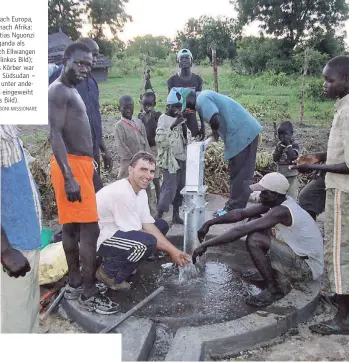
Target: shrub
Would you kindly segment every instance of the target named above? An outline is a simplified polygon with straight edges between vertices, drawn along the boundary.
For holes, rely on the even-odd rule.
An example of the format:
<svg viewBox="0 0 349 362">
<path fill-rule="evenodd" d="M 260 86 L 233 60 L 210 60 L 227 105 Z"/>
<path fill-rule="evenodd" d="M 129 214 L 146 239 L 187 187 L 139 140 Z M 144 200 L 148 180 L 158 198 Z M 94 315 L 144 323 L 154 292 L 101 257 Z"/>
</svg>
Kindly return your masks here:
<svg viewBox="0 0 349 362">
<path fill-rule="evenodd" d="M 305 93 L 307 98 L 316 101 L 322 101 L 326 100 L 326 98 L 324 94 L 323 85 L 323 79 L 313 78 L 307 83 Z"/>
</svg>

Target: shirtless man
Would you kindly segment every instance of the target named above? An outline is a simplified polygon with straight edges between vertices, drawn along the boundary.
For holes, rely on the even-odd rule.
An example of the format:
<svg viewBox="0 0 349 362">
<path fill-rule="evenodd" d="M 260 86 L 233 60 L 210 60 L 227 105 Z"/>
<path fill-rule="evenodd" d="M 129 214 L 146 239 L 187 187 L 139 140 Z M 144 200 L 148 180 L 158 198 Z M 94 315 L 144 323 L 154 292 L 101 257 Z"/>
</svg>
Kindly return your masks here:
<svg viewBox="0 0 349 362">
<path fill-rule="evenodd" d="M 89 120 L 91 129 L 94 154 L 94 158 L 99 167 L 94 171 L 94 176 L 93 180 L 96 192 L 100 190 L 103 186 L 103 185 L 100 175 L 101 154 L 105 169 L 110 171 L 112 169 L 113 163 L 112 157 L 110 152 L 107 148 L 102 135 L 102 122 L 99 103 L 99 88 L 96 81 L 90 73 L 85 79 L 76 86 L 77 90 L 84 102 Z M 99 46 L 92 38 L 79 38 L 76 43 L 83 43 L 91 50 L 93 59 L 92 64 L 92 71 L 97 62 L 97 58 L 99 54 Z M 51 84 L 59 77 L 63 68 L 63 64 L 50 76 L 49 83 Z"/>
<path fill-rule="evenodd" d="M 48 95 L 50 138 L 54 155 L 51 160 L 51 176 L 57 202 L 59 221 L 63 226 L 63 245 L 68 263 L 69 283 L 64 296 L 68 299 L 78 299 L 81 306 L 90 311 L 94 311 L 104 314 L 110 314 L 118 312 L 118 306 L 107 298 L 99 293 L 95 283 L 96 263 L 96 247 L 99 234 L 98 218 L 95 191 L 93 184 L 93 148 L 91 130 L 84 102 L 75 87 L 80 82 L 86 79 L 91 70 L 93 60 L 91 51 L 86 45 L 79 43 L 73 43 L 66 48 L 63 60 L 64 67 L 60 76 L 49 88 Z M 80 273 L 79 256 L 82 264 L 82 272 Z"/>
</svg>

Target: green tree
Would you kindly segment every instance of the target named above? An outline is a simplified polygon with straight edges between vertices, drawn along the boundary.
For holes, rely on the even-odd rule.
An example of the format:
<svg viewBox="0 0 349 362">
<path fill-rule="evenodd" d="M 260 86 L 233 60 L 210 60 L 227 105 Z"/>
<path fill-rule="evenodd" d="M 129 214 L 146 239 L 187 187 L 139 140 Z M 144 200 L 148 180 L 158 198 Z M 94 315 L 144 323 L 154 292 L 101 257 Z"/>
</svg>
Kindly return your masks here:
<svg viewBox="0 0 349 362">
<path fill-rule="evenodd" d="M 207 56 L 211 61 L 212 55 L 212 47 L 216 48 L 218 60 L 231 59 L 235 56 L 236 52 L 235 40 L 239 35 L 239 34 L 236 22 L 232 19 L 227 17 L 221 17 L 215 18 L 207 16 L 202 16 L 198 19 L 191 18 L 185 26 L 184 30 L 178 32 L 174 42 L 174 46 L 176 50 L 183 48 L 189 48 L 193 54 L 194 60 L 199 61 L 204 60 Z"/>
<path fill-rule="evenodd" d="M 129 41 L 127 45 L 126 52 L 128 56 L 137 56 L 142 54 L 160 59 L 166 59 L 169 54 L 171 47 L 171 40 L 163 36 L 158 36 L 147 35 L 143 36 L 136 36 L 133 40 Z"/>
<path fill-rule="evenodd" d="M 101 39 L 105 38 L 105 28 L 109 29 L 114 36 L 122 29 L 126 22 L 133 20 L 125 11 L 124 7 L 128 0 L 86 0 L 86 11 L 88 15 L 88 18 L 92 26 L 92 30 L 89 35 L 97 39 Z"/>
<path fill-rule="evenodd" d="M 337 35 L 334 30 L 329 31 L 325 33 L 322 29 L 315 33 L 314 33 L 312 37 L 308 42 L 307 46 L 314 49 L 321 53 L 327 54 L 331 58 L 345 53 L 345 39 L 346 35 L 345 33 L 341 35 Z"/>
<path fill-rule="evenodd" d="M 346 0 L 230 0 L 238 12 L 240 24 L 245 25 L 257 19 L 261 23 L 261 27 L 267 34 L 271 34 L 277 37 L 282 37 L 288 39 L 293 47 L 303 38 L 315 31 L 322 29 L 328 31 L 335 28 L 337 29 L 343 26 L 344 21 L 348 19 L 349 10 L 349 6 Z"/>
<path fill-rule="evenodd" d="M 291 58 L 288 56 L 287 45 L 284 40 L 280 39 L 265 38 L 263 35 L 259 37 L 245 37 L 237 42 L 237 49 L 238 57 L 233 61 L 238 72 L 248 74 L 254 74 L 263 72 L 267 70 L 270 70 L 278 72 L 292 73 L 293 71 Z"/>
<path fill-rule="evenodd" d="M 98 43 L 100 53 L 111 58 L 114 54 L 123 51 L 125 47 L 125 44 L 116 36 L 112 37 L 114 38 L 109 39 L 105 38 L 106 37 L 96 39 L 94 40 Z"/>
<path fill-rule="evenodd" d="M 51 34 L 58 32 L 60 29 L 73 40 L 76 40 L 80 35 L 79 29 L 80 29 L 82 24 L 81 15 L 84 11 L 84 1 L 70 0 L 48 0 L 48 33 Z"/>
</svg>

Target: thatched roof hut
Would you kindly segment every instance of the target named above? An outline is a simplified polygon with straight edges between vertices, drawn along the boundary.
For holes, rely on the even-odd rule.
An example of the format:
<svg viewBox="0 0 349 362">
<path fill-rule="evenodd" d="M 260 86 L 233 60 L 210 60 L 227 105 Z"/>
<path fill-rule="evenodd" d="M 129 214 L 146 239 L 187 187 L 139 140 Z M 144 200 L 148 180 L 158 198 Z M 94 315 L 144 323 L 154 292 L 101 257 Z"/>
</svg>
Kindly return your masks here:
<svg viewBox="0 0 349 362">
<path fill-rule="evenodd" d="M 48 35 L 48 63 L 53 63 L 58 65 L 62 63 L 64 51 L 67 46 L 73 42 L 66 34 L 59 30 L 60 31 L 54 34 Z M 110 59 L 100 54 L 99 54 L 97 59 L 97 63 L 92 71 L 92 76 L 98 81 L 106 81 L 108 77 L 108 68 L 112 67 L 113 63 Z"/>
</svg>

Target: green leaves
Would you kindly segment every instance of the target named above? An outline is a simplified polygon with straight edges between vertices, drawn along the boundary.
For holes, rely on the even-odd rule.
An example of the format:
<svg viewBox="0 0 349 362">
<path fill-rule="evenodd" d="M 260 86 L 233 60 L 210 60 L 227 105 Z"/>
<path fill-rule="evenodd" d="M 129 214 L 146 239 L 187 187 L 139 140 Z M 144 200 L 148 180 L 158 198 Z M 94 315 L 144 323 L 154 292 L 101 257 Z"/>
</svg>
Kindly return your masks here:
<svg viewBox="0 0 349 362">
<path fill-rule="evenodd" d="M 349 18 L 349 6 L 346 0 L 234 0 L 230 0 L 239 14 L 240 25 L 244 25 L 256 20 L 261 21 L 261 28 L 265 30 L 267 34 L 271 34 L 277 37 L 287 38 L 292 43 L 293 47 L 302 39 L 310 35 L 314 29 L 322 29 L 328 31 L 343 26 L 343 22 Z"/>
</svg>

